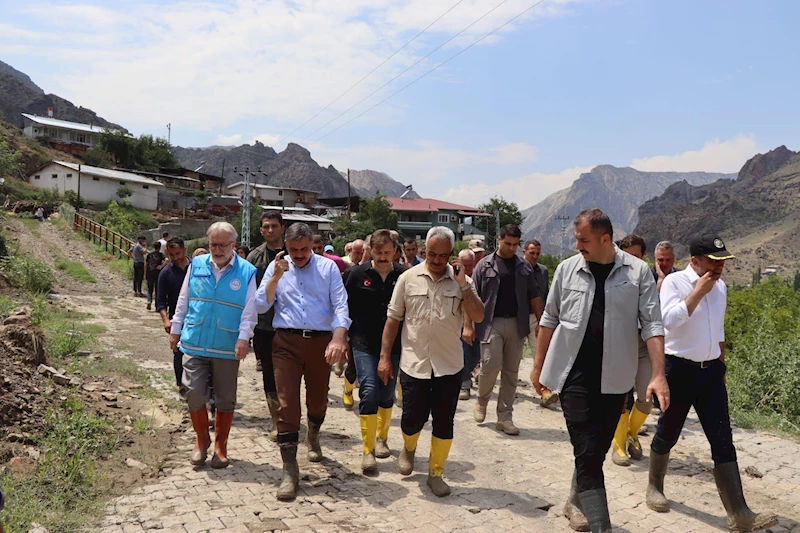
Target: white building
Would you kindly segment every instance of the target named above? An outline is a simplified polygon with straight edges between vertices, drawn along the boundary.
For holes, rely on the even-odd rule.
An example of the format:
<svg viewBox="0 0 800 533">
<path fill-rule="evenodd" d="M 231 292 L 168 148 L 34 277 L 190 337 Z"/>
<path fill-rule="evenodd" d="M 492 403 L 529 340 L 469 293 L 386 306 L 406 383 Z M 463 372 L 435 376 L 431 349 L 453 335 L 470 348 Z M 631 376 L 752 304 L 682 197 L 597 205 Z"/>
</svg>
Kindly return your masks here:
<svg viewBox="0 0 800 533">
<path fill-rule="evenodd" d="M 33 138 L 43 137 L 65 145 L 72 145 L 82 150 L 91 149 L 99 139 L 100 134 L 104 131 L 103 127 L 61 120 L 50 117 L 43 117 L 30 114 L 22 113 L 24 135 Z"/>
<path fill-rule="evenodd" d="M 250 184 L 252 197 L 267 205 L 274 206 L 294 207 L 298 204 L 312 205 L 318 202 L 319 192 L 287 187 L 281 187 L 259 184 Z M 244 192 L 244 182 L 240 181 L 227 186 L 227 194 L 235 196 L 242 197 Z"/>
<path fill-rule="evenodd" d="M 127 172 L 80 165 L 80 196 L 86 201 L 92 203 L 107 203 L 112 200 L 121 201 L 116 192 L 122 184 L 126 185 L 134 192 L 128 199 L 133 207 L 152 211 L 157 209 L 159 190 L 163 189 L 164 185 L 154 180 Z M 29 174 L 27 178 L 30 184 L 45 189 L 57 189 L 60 196 L 64 195 L 68 189 L 78 193 L 79 164 L 59 161 L 52 161 Z"/>
</svg>

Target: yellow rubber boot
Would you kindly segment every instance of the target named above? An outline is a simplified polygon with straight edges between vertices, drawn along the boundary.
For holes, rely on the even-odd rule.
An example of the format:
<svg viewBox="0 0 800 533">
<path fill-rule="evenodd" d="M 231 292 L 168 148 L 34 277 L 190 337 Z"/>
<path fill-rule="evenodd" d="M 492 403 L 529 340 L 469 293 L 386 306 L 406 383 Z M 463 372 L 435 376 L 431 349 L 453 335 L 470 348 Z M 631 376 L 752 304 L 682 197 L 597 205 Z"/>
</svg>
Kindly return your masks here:
<svg viewBox="0 0 800 533">
<path fill-rule="evenodd" d="M 388 434 L 391 423 L 392 408 L 380 408 L 379 406 L 377 417 L 377 439 L 375 447 L 375 455 L 379 458 L 385 458 L 390 457 L 391 453 L 388 447 Z"/>
<path fill-rule="evenodd" d="M 354 383 L 349 382 L 345 376 L 343 382 L 343 388 L 342 399 L 344 406 L 346 410 L 350 410 L 353 408 L 354 402 L 353 392 L 354 388 Z"/>
<path fill-rule="evenodd" d="M 629 421 L 628 435 L 629 439 L 628 444 L 628 450 L 630 457 L 637 460 L 641 459 L 643 455 L 641 443 L 639 442 L 638 433 L 646 420 L 648 415 L 640 411 L 634 406 L 630 414 Z"/>
<path fill-rule="evenodd" d="M 626 449 L 628 434 L 629 410 L 624 410 L 619 420 L 615 433 L 612 446 L 612 462 L 617 465 L 622 466 L 630 466 L 630 459 L 627 454 Z"/>
<path fill-rule="evenodd" d="M 452 439 L 442 439 L 432 436 L 429 460 L 429 472 L 427 484 L 435 495 L 439 497 L 443 497 L 450 494 L 450 487 L 446 484 L 442 478 L 445 462 L 449 454 L 452 442 Z"/>
<path fill-rule="evenodd" d="M 359 415 L 363 445 L 362 468 L 362 473 L 374 473 L 377 469 L 377 463 L 375 457 L 375 443 L 378 420 L 378 414 L 373 414 L 369 415 Z"/>
<path fill-rule="evenodd" d="M 398 470 L 403 475 L 408 475 L 412 473 L 414 464 L 415 452 L 420 434 L 420 431 L 412 435 L 408 435 L 402 432 L 404 443 L 403 449 L 401 452 L 398 459 Z"/>
</svg>

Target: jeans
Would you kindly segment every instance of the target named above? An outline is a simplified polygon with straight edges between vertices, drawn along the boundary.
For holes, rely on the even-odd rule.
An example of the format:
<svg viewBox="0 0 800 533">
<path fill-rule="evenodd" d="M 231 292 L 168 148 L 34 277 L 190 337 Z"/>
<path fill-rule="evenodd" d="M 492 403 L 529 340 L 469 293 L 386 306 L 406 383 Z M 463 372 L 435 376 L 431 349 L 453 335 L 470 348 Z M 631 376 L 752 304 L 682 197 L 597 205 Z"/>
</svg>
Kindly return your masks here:
<svg viewBox="0 0 800 533">
<path fill-rule="evenodd" d="M 378 375 L 378 365 L 380 357 L 353 348 L 353 359 L 352 363 L 356 367 L 359 384 L 359 414 L 364 415 L 377 414 L 379 408 L 390 408 L 394 405 L 396 384 L 398 375 L 400 354 L 392 355 L 391 360 L 393 377 L 384 385 Z"/>
<path fill-rule="evenodd" d="M 147 280 L 148 291 L 147 296 L 147 302 L 152 303 L 157 290 L 158 272 L 154 275 L 148 275 Z"/>
<path fill-rule="evenodd" d="M 460 389 L 460 373 L 451 375 L 421 379 L 412 377 L 400 370 L 400 379 L 403 395 L 401 426 L 403 433 L 407 435 L 413 435 L 421 431 L 428 418 L 432 415 L 432 435 L 440 439 L 449 440 L 453 438 L 453 425 Z"/>
<path fill-rule="evenodd" d="M 134 262 L 133 267 L 133 287 L 134 293 L 138 294 L 142 294 L 142 286 L 144 278 L 145 268 L 145 264 L 143 263 Z"/>
<path fill-rule="evenodd" d="M 606 455 L 611 445 L 617 424 L 624 407 L 627 394 L 602 394 L 600 384 L 600 372 L 590 372 L 579 366 L 574 365 L 560 394 L 560 399 L 573 449 L 577 479 L 577 491 L 582 492 L 605 488 L 602 466 Z"/>
<path fill-rule="evenodd" d="M 256 328 L 252 339 L 254 352 L 256 357 L 262 364 L 262 380 L 265 393 L 275 393 L 277 389 L 274 376 L 273 355 L 273 342 L 275 335 L 275 331 L 271 330 L 264 330 Z"/>
<path fill-rule="evenodd" d="M 462 345 L 464 357 L 464 367 L 461 373 L 461 388 L 465 390 L 471 389 L 472 384 L 471 373 L 477 366 L 480 361 L 480 343 L 476 338 L 471 346 L 462 340 Z"/>
<path fill-rule="evenodd" d="M 670 407 L 661 413 L 650 450 L 660 454 L 669 453 L 678 440 L 690 407 L 694 407 L 711 447 L 712 458 L 716 466 L 736 461 L 737 457 L 733 443 L 728 406 L 728 396 L 725 382 L 726 364 L 720 360 L 712 361 L 708 367 L 703 369 L 677 357 L 667 356 L 665 360 L 666 364 L 666 376 L 670 391 Z"/>
</svg>

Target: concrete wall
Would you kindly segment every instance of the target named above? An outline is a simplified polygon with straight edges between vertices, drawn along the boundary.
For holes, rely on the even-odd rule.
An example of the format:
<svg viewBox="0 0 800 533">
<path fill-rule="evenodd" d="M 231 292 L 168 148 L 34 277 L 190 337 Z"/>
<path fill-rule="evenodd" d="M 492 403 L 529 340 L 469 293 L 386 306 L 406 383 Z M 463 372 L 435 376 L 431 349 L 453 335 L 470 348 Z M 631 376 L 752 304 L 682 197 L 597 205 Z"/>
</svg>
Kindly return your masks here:
<svg viewBox="0 0 800 533">
<path fill-rule="evenodd" d="M 205 236 L 208 228 L 215 222 L 222 219 L 213 219 L 209 220 L 197 219 L 184 219 L 174 218 L 169 221 L 161 224 L 156 228 L 140 232 L 147 237 L 149 244 L 161 238 L 162 233 L 166 231 L 170 234 L 170 238 L 175 237 L 181 237 L 194 239 Z"/>
</svg>

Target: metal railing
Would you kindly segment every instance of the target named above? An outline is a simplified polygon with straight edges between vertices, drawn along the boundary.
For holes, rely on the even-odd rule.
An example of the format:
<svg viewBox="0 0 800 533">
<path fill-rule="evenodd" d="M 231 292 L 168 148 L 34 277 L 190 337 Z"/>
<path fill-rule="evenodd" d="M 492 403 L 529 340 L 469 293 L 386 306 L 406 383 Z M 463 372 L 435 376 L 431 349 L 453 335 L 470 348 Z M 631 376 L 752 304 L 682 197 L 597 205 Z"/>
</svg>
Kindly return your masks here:
<svg viewBox="0 0 800 533">
<path fill-rule="evenodd" d="M 73 227 L 74 231 L 82 233 L 94 243 L 103 246 L 106 252 L 129 259 L 127 254 L 130 249 L 135 243 L 131 240 L 116 232 L 76 212 L 74 218 Z"/>
</svg>

